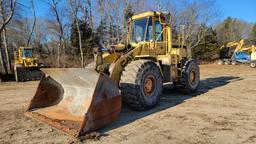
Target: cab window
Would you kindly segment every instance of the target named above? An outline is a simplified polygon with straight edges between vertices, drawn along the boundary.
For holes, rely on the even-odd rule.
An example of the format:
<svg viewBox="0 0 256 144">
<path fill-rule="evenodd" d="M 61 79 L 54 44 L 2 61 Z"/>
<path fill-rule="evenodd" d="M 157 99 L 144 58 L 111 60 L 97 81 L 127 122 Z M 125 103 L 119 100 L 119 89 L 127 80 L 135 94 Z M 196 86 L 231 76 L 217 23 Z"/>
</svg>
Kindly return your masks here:
<svg viewBox="0 0 256 144">
<path fill-rule="evenodd" d="M 23 57 L 25 57 L 29 58 L 33 57 L 32 49 L 24 49 L 23 52 Z"/>
<path fill-rule="evenodd" d="M 136 42 L 147 41 L 153 40 L 153 36 L 152 19 L 151 17 L 142 19 L 139 20 L 135 20 L 134 23 L 132 34 L 132 41 Z"/>
<path fill-rule="evenodd" d="M 158 21 L 156 21 L 155 24 L 155 29 L 156 41 L 163 41 L 163 36 L 162 29 L 163 31 L 161 23 Z"/>
<path fill-rule="evenodd" d="M 146 37 L 146 41 L 152 41 L 153 39 L 153 30 L 152 19 L 150 16 L 148 23 L 148 25 Z"/>
</svg>

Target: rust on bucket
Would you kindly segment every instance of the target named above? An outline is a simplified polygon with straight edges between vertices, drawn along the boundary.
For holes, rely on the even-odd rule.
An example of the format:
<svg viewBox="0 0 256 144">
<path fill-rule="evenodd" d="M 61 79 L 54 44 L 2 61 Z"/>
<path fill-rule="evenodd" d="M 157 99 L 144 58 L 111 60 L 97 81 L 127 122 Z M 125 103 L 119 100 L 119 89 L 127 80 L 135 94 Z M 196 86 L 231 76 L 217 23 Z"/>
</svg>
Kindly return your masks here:
<svg viewBox="0 0 256 144">
<path fill-rule="evenodd" d="M 43 69 L 44 75 L 41 80 L 35 95 L 31 101 L 25 115 L 35 119 L 48 124 L 69 134 L 75 137 L 80 136 L 90 131 L 98 129 L 111 122 L 116 119 L 121 110 L 121 96 L 119 92 L 118 85 L 117 83 L 113 81 L 106 75 L 102 73 L 98 73 L 92 69 L 87 68 L 85 69 L 79 69 L 72 68 L 68 69 Z"/>
</svg>

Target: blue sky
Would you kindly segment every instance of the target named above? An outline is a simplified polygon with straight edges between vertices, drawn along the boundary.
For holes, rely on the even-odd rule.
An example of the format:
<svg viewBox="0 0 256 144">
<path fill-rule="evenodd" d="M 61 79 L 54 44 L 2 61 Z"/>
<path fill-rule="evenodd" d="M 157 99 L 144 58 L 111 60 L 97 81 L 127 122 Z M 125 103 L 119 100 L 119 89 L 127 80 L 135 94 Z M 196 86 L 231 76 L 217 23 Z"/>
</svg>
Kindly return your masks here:
<svg viewBox="0 0 256 144">
<path fill-rule="evenodd" d="M 216 0 L 216 4 L 218 8 L 218 9 L 221 13 L 221 20 L 225 19 L 226 17 L 230 16 L 234 18 L 238 18 L 247 21 L 247 22 L 256 23 L 256 0 Z M 47 17 L 49 14 L 49 9 L 47 4 L 41 0 L 35 0 L 36 6 L 36 10 L 37 16 L 43 17 Z M 25 2 L 29 0 L 24 0 L 24 1 L 24 4 L 28 2 Z M 27 4 L 25 5 L 30 5 L 28 4 Z M 97 0 L 93 0 L 95 1 Z"/>
<path fill-rule="evenodd" d="M 219 7 L 222 14 L 222 19 L 224 19 L 229 16 L 236 18 L 238 18 L 244 20 L 248 22 L 251 22 L 256 23 L 256 0 L 217 0 L 216 2 Z"/>
</svg>

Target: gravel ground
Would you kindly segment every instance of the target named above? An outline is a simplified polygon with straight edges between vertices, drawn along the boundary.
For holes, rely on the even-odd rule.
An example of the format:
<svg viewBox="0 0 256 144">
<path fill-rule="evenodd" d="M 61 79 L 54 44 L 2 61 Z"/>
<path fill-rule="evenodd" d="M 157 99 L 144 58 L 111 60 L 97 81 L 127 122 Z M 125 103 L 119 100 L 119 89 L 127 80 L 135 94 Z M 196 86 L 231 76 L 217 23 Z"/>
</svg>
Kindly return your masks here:
<svg viewBox="0 0 256 144">
<path fill-rule="evenodd" d="M 118 119 L 111 124 L 97 131 L 100 135 L 93 139 L 85 140 L 82 143 L 138 143 L 167 143 L 180 144 L 217 143 L 226 144 L 247 143 L 256 144 L 256 69 L 252 69 L 247 65 L 228 66 L 224 65 L 204 65 L 200 66 L 201 72 L 201 83 L 197 93 L 189 95 L 182 95 L 173 90 L 165 90 L 159 105 L 155 108 L 145 112 L 136 112 L 124 107 Z M 24 112 L 29 102 L 36 90 L 38 83 L 34 81 L 21 83 L 11 82 L 4 82 L 0 83 L 0 143 L 25 143 L 80 143 L 80 142 L 45 124 L 33 120 L 24 116 Z"/>
</svg>

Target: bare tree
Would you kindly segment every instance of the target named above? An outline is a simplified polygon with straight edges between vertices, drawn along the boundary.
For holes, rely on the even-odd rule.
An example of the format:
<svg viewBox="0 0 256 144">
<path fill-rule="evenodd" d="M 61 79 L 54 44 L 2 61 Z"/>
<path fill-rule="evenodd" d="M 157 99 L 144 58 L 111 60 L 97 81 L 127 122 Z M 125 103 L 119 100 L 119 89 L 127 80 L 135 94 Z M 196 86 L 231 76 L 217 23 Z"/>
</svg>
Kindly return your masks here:
<svg viewBox="0 0 256 144">
<path fill-rule="evenodd" d="M 89 14 L 90 26 L 93 31 L 94 28 L 93 18 L 92 11 L 92 1 L 90 0 L 88 0 Z"/>
<path fill-rule="evenodd" d="M 0 30 L 1 33 L 5 27 L 10 21 L 12 18 L 14 14 L 14 11 L 16 7 L 16 0 L 10 0 L 10 11 L 9 15 L 6 15 L 5 10 L 7 9 L 3 7 L 5 7 L 5 5 L 4 0 L 0 0 L 1 9 L 1 13 L 2 15 L 1 16 L 3 20 L 4 18 L 4 20 L 1 25 Z M 3 13 L 5 14 L 3 16 L 2 12 Z"/>
<path fill-rule="evenodd" d="M 89 24 L 92 31 L 91 35 L 92 43 L 93 44 L 95 44 L 94 37 L 94 23 L 93 18 L 94 18 L 92 14 L 92 1 L 91 0 L 87 0 L 88 4 L 89 14 Z M 86 64 L 88 63 L 87 61 Z"/>
<path fill-rule="evenodd" d="M 60 18 L 60 13 L 58 9 L 58 7 L 59 3 L 63 0 L 48 0 L 48 3 L 56 19 L 57 23 L 58 30 L 59 34 L 58 38 L 57 53 L 57 67 L 60 67 L 60 49 L 64 46 L 62 45 L 64 33 L 64 27 Z"/>
<path fill-rule="evenodd" d="M 35 28 L 37 18 L 36 17 L 35 9 L 34 4 L 34 0 L 30 0 L 31 6 L 33 13 L 33 22 L 31 30 L 27 41 L 27 46 L 31 45 L 30 44 L 30 43 L 32 36 L 33 33 Z"/>
<path fill-rule="evenodd" d="M 241 39 L 245 39 L 249 38 L 249 36 L 252 26 L 251 24 L 239 19 L 228 17 L 222 22 L 216 25 L 216 29 L 218 37 L 218 41 L 222 44 L 224 44 L 228 42 L 235 41 L 240 41 Z"/>
<path fill-rule="evenodd" d="M 127 5 L 132 4 L 132 2 L 128 2 L 128 0 L 98 0 L 98 11 L 100 18 L 100 20 L 105 22 L 109 32 L 107 36 L 104 36 L 108 38 L 107 39 L 106 42 L 108 43 L 105 45 L 110 45 L 118 43 L 120 43 L 123 37 L 124 37 L 126 21 L 125 16 L 125 10 L 127 6 Z M 140 2 L 135 2 L 138 3 Z"/>
<path fill-rule="evenodd" d="M 154 4 L 149 8 L 151 9 L 161 11 L 168 11 L 171 13 L 172 19 L 172 25 L 183 25 L 184 27 L 184 39 L 189 49 L 190 50 L 197 47 L 200 42 L 203 38 L 207 31 L 207 29 L 205 29 L 200 26 L 201 24 L 205 24 L 209 25 L 213 23 L 218 17 L 218 10 L 215 9 L 215 2 L 211 0 L 198 1 L 196 0 L 185 0 L 174 2 L 169 1 L 167 2 L 160 2 L 156 0 L 153 0 Z"/>
<path fill-rule="evenodd" d="M 79 21 L 78 16 L 79 6 L 81 5 L 81 1 L 79 0 L 69 0 L 69 3 L 71 10 L 72 15 L 78 32 L 79 43 L 79 47 L 81 59 L 81 66 L 83 69 L 84 65 L 84 59 L 82 45 L 81 33 Z"/>
<path fill-rule="evenodd" d="M 183 7 L 180 7 L 176 6 L 171 3 L 168 4 L 172 5 L 165 8 L 168 10 L 169 8 L 172 13 L 173 19 L 172 17 L 173 22 L 171 23 L 178 25 L 184 25 L 184 39 L 186 42 L 188 48 L 189 54 L 193 48 L 196 48 L 201 41 L 205 35 L 207 31 L 207 28 L 203 27 L 201 27 L 201 24 L 205 24 L 209 25 L 215 21 L 218 16 L 218 12 L 215 8 L 215 2 L 211 0 L 199 1 L 195 1 L 183 0 L 182 3 L 183 4 L 179 3 L 177 4 Z"/>
<path fill-rule="evenodd" d="M 5 68 L 1 70 L 4 73 L 5 70 L 5 73 L 11 73 L 11 66 L 9 56 L 8 46 L 6 34 L 6 26 L 11 20 L 14 14 L 15 9 L 16 5 L 16 0 L 11 0 L 9 3 L 9 5 L 7 4 L 8 2 L 1 0 L 0 1 L 0 6 L 1 16 L 2 20 L 0 28 L 0 33 L 3 37 L 4 50 L 5 54 L 6 62 L 6 66 L 3 61 L 2 53 L 0 51 L 0 64 L 1 68 Z M 9 11 L 11 12 L 7 12 L 7 10 Z"/>
</svg>

